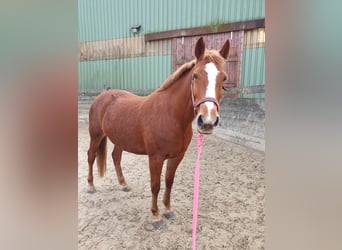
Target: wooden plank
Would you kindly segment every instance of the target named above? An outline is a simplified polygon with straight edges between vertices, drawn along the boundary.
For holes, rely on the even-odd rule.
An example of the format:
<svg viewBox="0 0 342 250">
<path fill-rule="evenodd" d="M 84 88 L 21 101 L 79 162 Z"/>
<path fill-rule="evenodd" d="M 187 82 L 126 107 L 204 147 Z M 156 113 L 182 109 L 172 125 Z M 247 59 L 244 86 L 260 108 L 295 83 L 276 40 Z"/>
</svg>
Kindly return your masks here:
<svg viewBox="0 0 342 250">
<path fill-rule="evenodd" d="M 180 37 L 184 37 L 204 35 L 208 35 L 213 34 L 230 32 L 242 30 L 249 30 L 259 28 L 265 28 L 265 19 L 257 19 L 259 20 L 244 21 L 226 24 L 217 25 L 213 26 L 208 26 L 182 29 L 166 31 L 162 32 L 150 33 L 144 35 L 145 41 L 149 41 L 169 39 Z"/>
<path fill-rule="evenodd" d="M 78 57 L 79 61 L 104 60 L 124 58 L 133 57 L 145 56 L 164 55 L 171 55 L 171 40 L 152 41 L 145 44 L 143 36 L 137 36 L 135 37 L 114 39 L 101 41 L 88 42 L 78 43 Z"/>
</svg>

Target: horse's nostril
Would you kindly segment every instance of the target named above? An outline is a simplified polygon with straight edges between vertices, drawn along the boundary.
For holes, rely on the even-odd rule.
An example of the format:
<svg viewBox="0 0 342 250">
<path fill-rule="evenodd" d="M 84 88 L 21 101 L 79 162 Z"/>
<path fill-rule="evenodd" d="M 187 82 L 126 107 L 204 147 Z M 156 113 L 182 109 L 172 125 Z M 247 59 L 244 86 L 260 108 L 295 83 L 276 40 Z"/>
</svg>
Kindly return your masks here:
<svg viewBox="0 0 342 250">
<path fill-rule="evenodd" d="M 199 127 L 203 127 L 204 126 L 204 122 L 201 114 L 198 118 L 197 123 L 197 124 Z"/>
<path fill-rule="evenodd" d="M 213 123 L 213 127 L 217 127 L 219 123 L 219 118 L 218 116 L 214 124 Z"/>
</svg>

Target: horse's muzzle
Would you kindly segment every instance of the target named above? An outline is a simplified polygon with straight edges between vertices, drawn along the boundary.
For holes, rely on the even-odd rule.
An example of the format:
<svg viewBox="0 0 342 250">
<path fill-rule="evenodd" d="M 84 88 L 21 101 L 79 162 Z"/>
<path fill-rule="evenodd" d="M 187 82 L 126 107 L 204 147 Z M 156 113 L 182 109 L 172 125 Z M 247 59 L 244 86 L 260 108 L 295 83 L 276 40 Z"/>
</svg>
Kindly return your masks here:
<svg viewBox="0 0 342 250">
<path fill-rule="evenodd" d="M 198 131 L 202 134 L 212 134 L 213 130 L 213 128 L 217 127 L 219 123 L 219 116 L 215 117 L 215 119 L 205 119 L 202 114 L 197 117 L 197 125 Z"/>
</svg>

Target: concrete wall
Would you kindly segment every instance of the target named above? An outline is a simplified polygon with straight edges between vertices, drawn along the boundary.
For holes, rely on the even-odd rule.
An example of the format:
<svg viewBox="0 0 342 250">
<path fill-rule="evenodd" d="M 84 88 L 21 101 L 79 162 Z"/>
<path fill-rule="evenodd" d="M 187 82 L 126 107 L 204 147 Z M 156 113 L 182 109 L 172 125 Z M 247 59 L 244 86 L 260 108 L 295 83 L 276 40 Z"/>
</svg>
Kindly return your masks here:
<svg viewBox="0 0 342 250">
<path fill-rule="evenodd" d="M 220 107 L 220 118 L 221 116 L 220 126 L 215 130 L 215 134 L 218 136 L 229 140 L 261 151 L 265 151 L 265 116 L 264 99 L 254 99 L 226 98 L 221 100 Z"/>
</svg>

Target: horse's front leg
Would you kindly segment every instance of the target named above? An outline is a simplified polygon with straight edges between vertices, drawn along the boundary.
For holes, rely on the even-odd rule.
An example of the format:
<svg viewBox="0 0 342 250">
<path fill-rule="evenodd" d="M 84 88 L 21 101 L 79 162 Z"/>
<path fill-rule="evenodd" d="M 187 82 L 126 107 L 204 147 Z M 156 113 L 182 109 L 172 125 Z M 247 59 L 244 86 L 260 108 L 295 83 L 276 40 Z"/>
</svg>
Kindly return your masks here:
<svg viewBox="0 0 342 250">
<path fill-rule="evenodd" d="M 175 158 L 169 159 L 168 158 L 167 165 L 166 173 L 165 178 L 165 183 L 166 187 L 164 195 L 163 202 L 165 206 L 165 212 L 163 215 L 168 219 L 173 219 L 175 218 L 175 214 L 171 208 L 170 199 L 172 187 L 174 181 L 175 173 L 179 164 L 182 160 L 184 156 L 184 153 L 179 156 Z"/>
<path fill-rule="evenodd" d="M 152 199 L 151 210 L 153 218 L 152 219 L 152 224 L 155 229 L 160 229 L 164 224 L 162 218 L 159 213 L 157 202 L 160 189 L 160 178 L 164 160 L 163 158 L 156 156 L 149 156 L 150 177 L 151 185 Z"/>
</svg>

